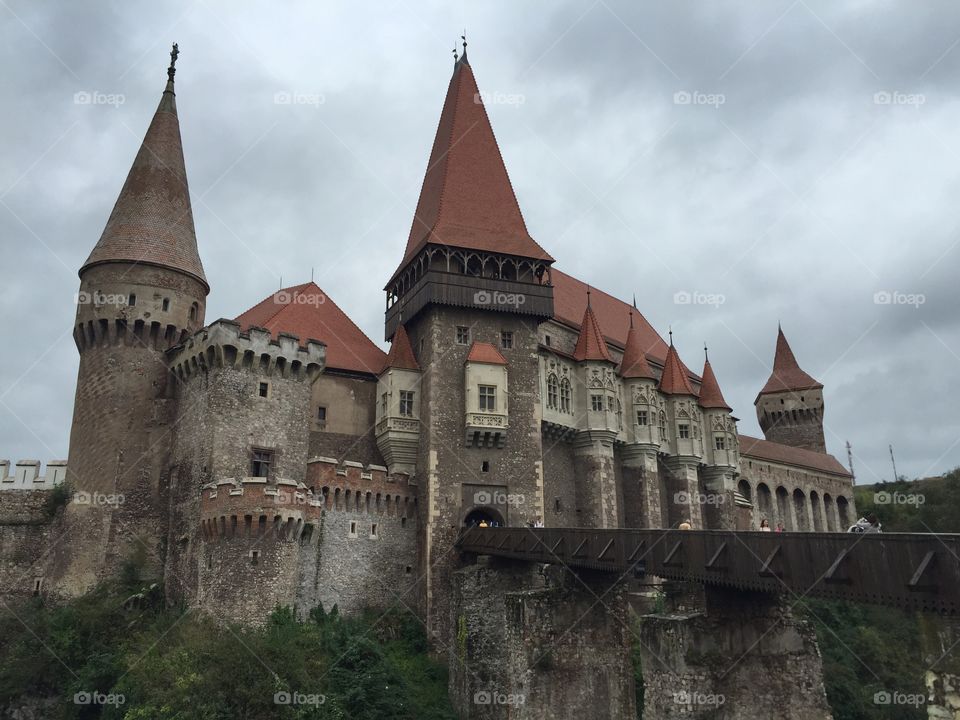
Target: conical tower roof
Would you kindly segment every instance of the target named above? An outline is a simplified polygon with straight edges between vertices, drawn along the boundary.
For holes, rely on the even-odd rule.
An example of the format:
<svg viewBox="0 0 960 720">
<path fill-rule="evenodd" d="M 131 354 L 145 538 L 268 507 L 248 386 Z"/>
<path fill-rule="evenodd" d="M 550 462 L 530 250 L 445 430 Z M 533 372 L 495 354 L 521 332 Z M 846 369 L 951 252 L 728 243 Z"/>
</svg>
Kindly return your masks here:
<svg viewBox="0 0 960 720">
<path fill-rule="evenodd" d="M 647 360 L 646 355 L 641 343 L 640 331 L 634 327 L 633 315 L 631 311 L 630 316 L 630 324 L 619 370 L 619 374 L 626 379 L 638 378 L 657 379 Z"/>
<path fill-rule="evenodd" d="M 732 409 L 726 402 L 723 396 L 716 377 L 708 358 L 705 358 L 705 362 L 701 382 L 699 398 L 699 402 L 700 406 L 706 409 L 724 409 L 730 412 Z"/>
<path fill-rule="evenodd" d="M 80 273 L 92 266 L 109 262 L 140 263 L 174 269 L 196 278 L 209 290 L 198 251 L 182 147 L 174 90 L 174 62 L 178 52 L 175 44 L 165 90 L 101 237 L 81 269 Z"/>
<path fill-rule="evenodd" d="M 415 370 L 419 371 L 421 369 L 417 361 L 407 333 L 404 326 L 401 322 L 398 326 L 393 338 L 391 347 L 384 365 L 384 370 L 389 369 L 402 369 Z"/>
<path fill-rule="evenodd" d="M 659 389 L 662 393 L 670 395 L 688 395 L 693 396 L 697 395 L 692 386 L 676 349 L 671 340 L 659 385 Z"/>
<path fill-rule="evenodd" d="M 783 332 L 779 326 L 773 370 L 767 382 L 758 395 L 812 389 L 819 389 L 824 386 L 801 369 Z"/>
<path fill-rule="evenodd" d="M 597 361 L 602 360 L 614 363 L 609 353 L 604 337 L 592 308 L 588 300 L 574 353 L 574 359 L 578 361 Z"/>
<path fill-rule="evenodd" d="M 471 67 L 465 53 L 456 63 L 451 77 L 403 259 L 395 275 L 428 243 L 507 254 L 551 262 L 553 258 L 529 235 Z"/>
</svg>

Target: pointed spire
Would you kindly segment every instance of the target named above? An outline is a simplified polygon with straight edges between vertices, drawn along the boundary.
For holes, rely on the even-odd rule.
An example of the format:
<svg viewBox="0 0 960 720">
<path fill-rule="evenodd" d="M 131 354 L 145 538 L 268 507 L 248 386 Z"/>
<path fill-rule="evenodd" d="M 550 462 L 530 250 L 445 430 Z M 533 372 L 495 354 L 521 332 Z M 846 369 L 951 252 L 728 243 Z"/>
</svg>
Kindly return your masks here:
<svg viewBox="0 0 960 720">
<path fill-rule="evenodd" d="M 419 371 L 421 369 L 417 361 L 410 341 L 404 325 L 400 322 L 394 335 L 390 350 L 384 365 L 384 370 L 389 369 L 398 369 L 415 370 Z"/>
<path fill-rule="evenodd" d="M 174 90 L 175 60 L 180 51 L 174 43 L 168 74 L 168 79 L 158 107 L 99 241 L 82 267 L 80 273 L 94 265 L 113 262 L 149 264 L 174 269 L 196 278 L 209 290 L 198 251 L 183 154 Z"/>
<path fill-rule="evenodd" d="M 646 355 L 641 344 L 640 333 L 633 325 L 633 313 L 630 312 L 630 325 L 619 370 L 620 376 L 626 379 L 638 378 L 657 379 L 647 360 Z"/>
<path fill-rule="evenodd" d="M 729 412 L 733 409 L 728 405 L 724 399 L 714 372 L 708 358 L 706 344 L 704 348 L 705 354 L 705 363 L 701 378 L 699 401 L 700 406 L 706 409 L 724 409 Z"/>
<path fill-rule="evenodd" d="M 529 234 L 514 192 L 472 70 L 465 53 L 457 61 L 450 81 L 403 259 L 394 276 L 428 243 L 506 254 L 549 262 L 554 260 Z"/>
<path fill-rule="evenodd" d="M 672 342 L 672 329 L 670 335 L 670 344 L 658 388 L 662 393 L 670 395 L 684 395 L 697 396 L 690 382 L 686 371 Z"/>
<path fill-rule="evenodd" d="M 581 323 L 580 331 L 574 353 L 574 359 L 578 361 L 592 360 L 591 361 L 603 360 L 613 363 L 613 359 L 610 355 L 600 327 L 590 303 L 588 290 L 588 304 Z"/>
<path fill-rule="evenodd" d="M 824 386 L 800 368 L 791 348 L 778 322 L 778 333 L 773 370 L 767 382 L 758 395 L 772 393 L 822 388 Z"/>
</svg>

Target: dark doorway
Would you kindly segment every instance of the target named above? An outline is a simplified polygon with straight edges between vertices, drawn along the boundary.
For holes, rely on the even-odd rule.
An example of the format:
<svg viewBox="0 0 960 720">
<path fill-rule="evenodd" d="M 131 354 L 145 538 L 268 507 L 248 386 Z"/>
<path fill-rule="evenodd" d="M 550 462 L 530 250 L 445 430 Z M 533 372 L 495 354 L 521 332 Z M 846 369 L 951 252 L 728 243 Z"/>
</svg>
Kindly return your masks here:
<svg viewBox="0 0 960 720">
<path fill-rule="evenodd" d="M 469 528 L 480 525 L 484 521 L 487 526 L 496 527 L 501 527 L 505 525 L 502 515 L 495 509 L 488 507 L 479 507 L 471 510 L 464 518 L 464 526 Z"/>
</svg>

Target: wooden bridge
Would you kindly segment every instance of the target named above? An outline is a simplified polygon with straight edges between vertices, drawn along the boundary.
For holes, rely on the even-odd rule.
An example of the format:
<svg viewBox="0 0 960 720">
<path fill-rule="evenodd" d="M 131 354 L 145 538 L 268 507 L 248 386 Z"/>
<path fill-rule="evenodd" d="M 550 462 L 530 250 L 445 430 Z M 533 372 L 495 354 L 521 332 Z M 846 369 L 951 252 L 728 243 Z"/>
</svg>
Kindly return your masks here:
<svg viewBox="0 0 960 720">
<path fill-rule="evenodd" d="M 461 552 L 503 557 L 523 561 L 561 565 L 633 576 L 650 575 L 672 580 L 696 582 L 748 590 L 847 600 L 960 616 L 960 534 L 852 533 L 777 533 L 712 530 L 641 529 L 477 528 L 466 529 L 457 542 Z"/>
</svg>

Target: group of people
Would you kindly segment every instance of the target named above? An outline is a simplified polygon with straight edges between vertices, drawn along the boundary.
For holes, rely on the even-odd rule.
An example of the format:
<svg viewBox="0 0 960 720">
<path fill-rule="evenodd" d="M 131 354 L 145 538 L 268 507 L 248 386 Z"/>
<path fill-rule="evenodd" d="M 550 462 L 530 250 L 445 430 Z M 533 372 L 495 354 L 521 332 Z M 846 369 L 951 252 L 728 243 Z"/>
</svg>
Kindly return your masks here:
<svg viewBox="0 0 960 720">
<path fill-rule="evenodd" d="M 862 517 L 853 525 L 848 528 L 847 532 L 856 533 L 877 533 L 881 532 L 881 525 L 876 515 L 871 513 L 864 517 Z M 762 532 L 772 532 L 768 519 L 762 518 L 758 529 Z M 786 528 L 779 522 L 776 527 L 775 532 L 784 532 Z"/>
</svg>

